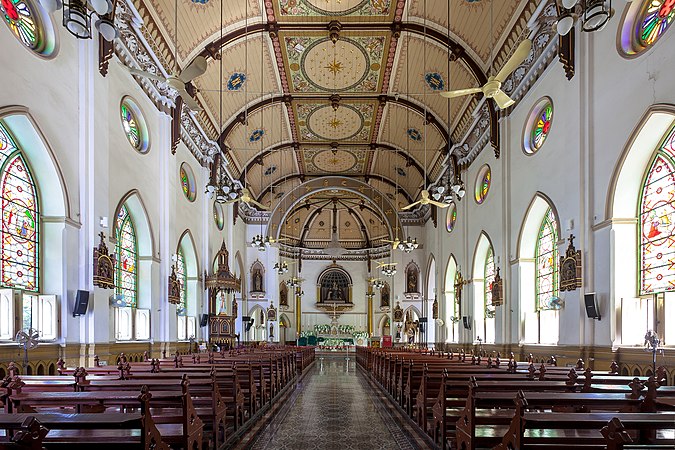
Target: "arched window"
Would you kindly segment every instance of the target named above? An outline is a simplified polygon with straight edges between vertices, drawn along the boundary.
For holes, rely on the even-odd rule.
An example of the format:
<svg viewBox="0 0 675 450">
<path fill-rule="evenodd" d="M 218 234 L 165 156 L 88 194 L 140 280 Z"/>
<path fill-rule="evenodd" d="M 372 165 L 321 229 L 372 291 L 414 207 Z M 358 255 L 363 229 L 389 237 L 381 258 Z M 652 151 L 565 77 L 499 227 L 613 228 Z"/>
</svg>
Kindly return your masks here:
<svg viewBox="0 0 675 450">
<path fill-rule="evenodd" d="M 675 243 L 675 206 L 672 202 L 675 194 L 675 128 L 659 148 L 645 177 L 640 202 L 640 223 L 639 294 L 644 295 L 675 290 L 675 271 L 671 270 L 672 262 L 675 258 L 672 248 Z"/>
<path fill-rule="evenodd" d="M 180 247 L 177 254 L 176 268 L 175 272 L 178 279 L 181 284 L 180 295 L 180 302 L 178 308 L 179 310 L 186 311 L 187 309 L 187 273 L 185 263 L 185 257 L 182 249 Z"/>
<path fill-rule="evenodd" d="M 558 325 L 559 293 L 558 274 L 559 268 L 558 235 L 556 225 L 556 219 L 553 210 L 549 207 L 543 217 L 538 234 L 535 249 L 535 307 L 539 317 L 539 328 L 538 339 L 539 343 L 556 343 L 558 339 Z"/>
<path fill-rule="evenodd" d="M 40 220 L 36 185 L 22 154 L 15 141 L 4 126 L 0 123 L 0 191 L 2 214 L 2 229 L 0 257 L 0 279 L 3 287 L 17 288 L 33 292 L 38 292 L 40 283 L 39 274 L 39 258 Z"/>
<path fill-rule="evenodd" d="M 493 318 L 495 315 L 495 308 L 492 302 L 492 288 L 495 278 L 495 270 L 494 255 L 492 247 L 489 247 L 486 256 L 485 262 L 484 293 L 484 305 L 486 318 Z"/>
<path fill-rule="evenodd" d="M 116 262 L 117 266 L 116 271 L 116 294 L 121 295 L 127 306 L 132 307 L 137 307 L 138 265 L 137 237 L 132 217 L 127 209 L 126 205 L 122 205 L 118 213 L 116 221 Z"/>
</svg>

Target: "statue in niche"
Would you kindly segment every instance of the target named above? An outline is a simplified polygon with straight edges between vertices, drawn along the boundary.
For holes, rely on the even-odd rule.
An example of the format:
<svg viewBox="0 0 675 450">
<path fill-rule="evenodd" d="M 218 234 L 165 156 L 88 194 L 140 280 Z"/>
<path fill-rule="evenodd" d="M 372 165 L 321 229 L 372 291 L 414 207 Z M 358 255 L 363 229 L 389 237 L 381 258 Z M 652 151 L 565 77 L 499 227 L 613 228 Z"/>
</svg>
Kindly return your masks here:
<svg viewBox="0 0 675 450">
<path fill-rule="evenodd" d="M 342 289 L 338 287 L 337 282 L 335 281 L 334 280 L 329 291 L 328 292 L 328 300 L 335 301 L 341 301 L 343 300 Z"/>
<path fill-rule="evenodd" d="M 263 288 L 262 275 L 259 268 L 254 271 L 252 278 L 253 280 L 253 292 L 263 292 Z"/>
<path fill-rule="evenodd" d="M 274 336 L 274 325 L 272 324 L 270 324 L 269 329 L 269 339 L 270 341 L 273 340 Z"/>
<path fill-rule="evenodd" d="M 224 291 L 223 290 L 219 290 L 216 296 L 216 301 L 218 305 L 218 314 L 227 314 L 226 301 L 226 295 Z"/>
<path fill-rule="evenodd" d="M 408 272 L 407 281 L 407 288 L 408 288 L 407 292 L 413 293 L 414 292 L 418 292 L 417 285 L 417 276 L 414 269 L 411 268 Z"/>
<path fill-rule="evenodd" d="M 260 310 L 259 311 L 259 322 L 261 325 L 264 324 L 264 314 L 262 309 Z"/>
<path fill-rule="evenodd" d="M 389 288 L 387 284 L 385 284 L 381 289 L 380 294 L 381 292 L 381 301 L 380 306 L 383 307 L 389 307 L 390 305 L 390 295 Z"/>
<path fill-rule="evenodd" d="M 236 298 L 233 299 L 232 310 L 232 316 L 236 318 L 238 313 L 238 307 L 237 303 Z"/>
</svg>

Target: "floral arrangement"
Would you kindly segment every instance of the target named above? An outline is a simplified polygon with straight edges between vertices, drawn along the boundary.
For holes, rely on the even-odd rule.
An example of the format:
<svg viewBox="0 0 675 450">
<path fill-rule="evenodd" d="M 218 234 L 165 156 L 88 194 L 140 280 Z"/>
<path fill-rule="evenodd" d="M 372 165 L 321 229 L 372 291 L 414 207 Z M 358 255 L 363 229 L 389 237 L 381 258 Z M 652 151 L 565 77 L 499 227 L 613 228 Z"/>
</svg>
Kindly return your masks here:
<svg viewBox="0 0 675 450">
<path fill-rule="evenodd" d="M 369 336 L 367 332 L 363 331 L 361 332 L 355 332 L 353 333 L 353 337 L 355 341 L 359 339 L 368 339 Z"/>
<path fill-rule="evenodd" d="M 317 334 L 326 334 L 330 333 L 331 326 L 327 324 L 323 324 L 321 325 L 317 324 L 314 328 L 314 332 Z"/>
<path fill-rule="evenodd" d="M 344 340 L 340 339 L 327 339 L 322 342 L 322 346 L 331 347 L 341 347 L 345 345 L 345 344 Z"/>
<path fill-rule="evenodd" d="M 301 331 L 300 336 L 301 337 L 305 337 L 316 336 L 315 332 L 311 331 Z"/>
<path fill-rule="evenodd" d="M 351 334 L 353 333 L 355 329 L 354 326 L 350 325 L 338 325 L 338 332 L 341 334 Z"/>
</svg>

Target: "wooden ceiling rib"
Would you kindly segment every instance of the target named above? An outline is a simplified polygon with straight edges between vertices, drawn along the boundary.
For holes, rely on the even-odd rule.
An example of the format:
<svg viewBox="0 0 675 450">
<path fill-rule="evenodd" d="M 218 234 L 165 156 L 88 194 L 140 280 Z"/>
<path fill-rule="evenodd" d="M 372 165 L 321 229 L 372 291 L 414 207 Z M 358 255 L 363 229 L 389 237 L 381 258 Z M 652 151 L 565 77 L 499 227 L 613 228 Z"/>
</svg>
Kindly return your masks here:
<svg viewBox="0 0 675 450">
<path fill-rule="evenodd" d="M 175 11 L 175 0 L 133 0 L 139 10 L 146 11 L 148 20 L 144 32 L 151 37 L 162 61 L 174 66 L 175 21 L 177 16 L 177 59 L 182 68 L 198 53 L 208 57 L 207 73 L 193 82 L 204 109 L 198 116 L 205 129 L 229 149 L 228 158 L 233 162 L 232 171 L 266 202 L 274 206 L 280 191 L 290 192 L 306 178 L 331 174 L 330 167 L 340 167 L 343 174 L 361 177 L 401 205 L 418 195 L 426 174 L 432 178 L 439 175 L 449 140 L 461 140 L 471 124 L 471 114 L 481 96 L 476 95 L 447 101 L 434 89 L 463 89 L 484 83 L 493 57 L 501 66 L 514 42 L 513 33 L 522 31 L 523 16 L 533 12 L 538 0 L 208 0 L 204 3 L 182 0 Z M 340 39 L 334 48 L 328 38 L 329 21 L 340 22 Z M 498 140 L 495 107 L 491 103 L 491 140 L 495 146 Z M 340 93 L 340 108 L 331 111 L 329 96 Z M 407 174 L 397 176 L 403 193 L 396 193 L 397 166 Z M 275 165 L 277 169 L 267 176 L 263 171 Z M 261 140 L 253 136 L 257 130 L 264 130 Z M 448 46 L 454 59 L 448 67 Z M 330 147 L 334 139 L 340 144 L 336 151 Z M 219 109 L 222 89 L 222 116 Z M 447 21 L 450 6 L 450 31 Z M 261 156 L 262 166 L 254 161 Z"/>
</svg>

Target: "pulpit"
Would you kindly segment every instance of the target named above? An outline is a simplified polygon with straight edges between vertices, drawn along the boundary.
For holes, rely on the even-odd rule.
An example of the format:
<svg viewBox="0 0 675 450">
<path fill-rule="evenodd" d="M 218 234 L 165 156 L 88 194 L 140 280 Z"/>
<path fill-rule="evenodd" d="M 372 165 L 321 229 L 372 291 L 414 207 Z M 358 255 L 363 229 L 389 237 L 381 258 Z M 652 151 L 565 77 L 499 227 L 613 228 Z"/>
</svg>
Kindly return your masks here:
<svg viewBox="0 0 675 450">
<path fill-rule="evenodd" d="M 205 274 L 205 283 L 208 290 L 209 306 L 209 342 L 212 344 L 233 346 L 236 342 L 237 336 L 235 324 L 238 313 L 238 307 L 234 293 L 241 291 L 241 279 L 234 276 L 229 267 L 229 253 L 223 241 L 217 256 L 214 273 L 210 275 Z"/>
</svg>

